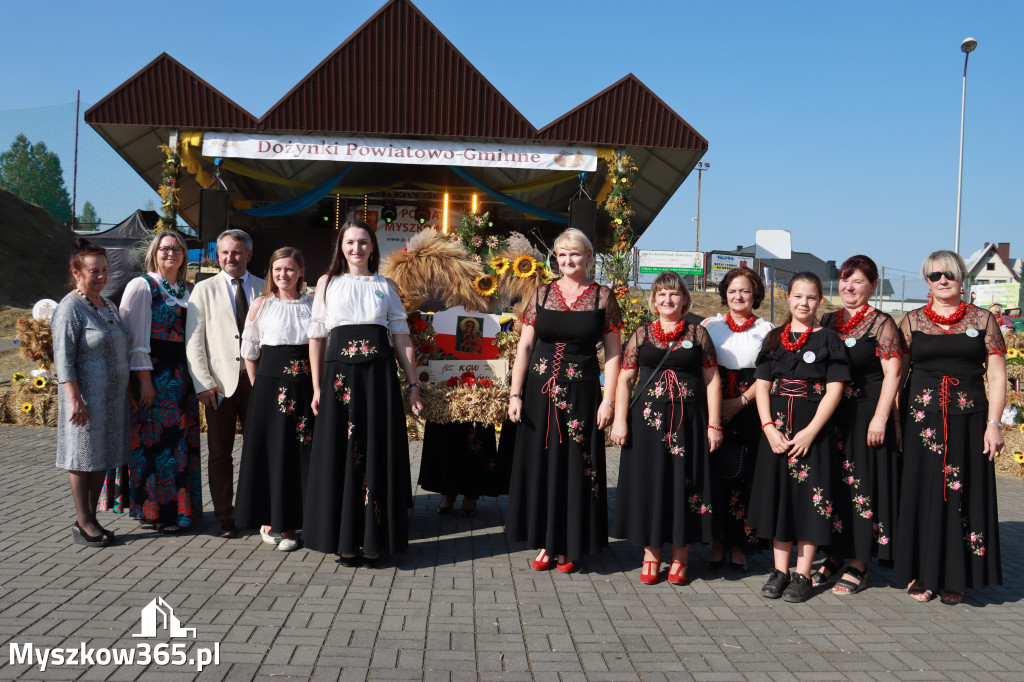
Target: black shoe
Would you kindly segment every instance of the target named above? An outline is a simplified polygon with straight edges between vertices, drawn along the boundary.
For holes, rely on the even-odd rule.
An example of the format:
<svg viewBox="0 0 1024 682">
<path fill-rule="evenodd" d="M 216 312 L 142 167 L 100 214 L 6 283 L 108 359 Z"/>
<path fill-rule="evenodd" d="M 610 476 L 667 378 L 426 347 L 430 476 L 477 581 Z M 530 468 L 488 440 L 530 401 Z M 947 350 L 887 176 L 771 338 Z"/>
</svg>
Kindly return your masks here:
<svg viewBox="0 0 1024 682">
<path fill-rule="evenodd" d="M 706 569 L 714 571 L 721 569 L 724 565 L 725 560 L 723 555 L 723 558 L 716 560 L 707 560 L 706 565 Z"/>
<path fill-rule="evenodd" d="M 738 563 L 730 560 L 730 567 L 733 572 L 742 573 L 749 573 L 749 567 L 747 563 Z"/>
<path fill-rule="evenodd" d="M 788 573 L 773 569 L 761 590 L 761 594 L 766 598 L 773 599 L 777 599 L 781 597 L 791 582 Z"/>
<path fill-rule="evenodd" d="M 225 539 L 231 539 L 236 538 L 238 534 L 236 526 L 232 523 L 230 524 L 223 524 L 221 525 L 218 533 L 218 537 Z"/>
<path fill-rule="evenodd" d="M 444 495 L 440 504 L 436 508 L 436 512 L 439 514 L 447 514 L 451 512 L 453 508 L 456 496 L 452 496 Z"/>
<path fill-rule="evenodd" d="M 362 564 L 367 567 L 372 568 L 377 567 L 380 563 L 382 559 L 383 554 L 379 552 L 376 556 L 372 557 L 362 556 Z"/>
<path fill-rule="evenodd" d="M 357 554 L 349 557 L 343 556 L 339 556 L 337 563 L 350 568 L 355 568 L 361 566 L 363 563 L 363 559 L 361 555 Z"/>
<path fill-rule="evenodd" d="M 792 603 L 801 603 L 809 599 L 813 594 L 813 587 L 811 579 L 797 572 L 793 572 L 788 586 L 783 593 L 782 597 L 784 601 Z"/>
<path fill-rule="evenodd" d="M 94 536 L 88 535 L 79 525 L 77 521 L 72 527 L 73 540 L 77 543 L 89 547 L 99 548 L 109 546 L 110 541 L 102 535 Z"/>
</svg>

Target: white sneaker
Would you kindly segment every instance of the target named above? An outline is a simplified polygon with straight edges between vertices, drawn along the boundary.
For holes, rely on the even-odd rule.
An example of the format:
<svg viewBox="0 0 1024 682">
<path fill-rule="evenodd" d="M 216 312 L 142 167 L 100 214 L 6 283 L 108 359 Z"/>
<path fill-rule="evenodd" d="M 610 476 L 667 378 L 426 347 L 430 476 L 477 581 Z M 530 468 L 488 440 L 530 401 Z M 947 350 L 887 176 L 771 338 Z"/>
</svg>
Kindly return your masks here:
<svg viewBox="0 0 1024 682">
<path fill-rule="evenodd" d="M 281 538 L 276 548 L 281 551 L 293 551 L 297 549 L 299 545 L 297 539 L 289 539 Z"/>
<path fill-rule="evenodd" d="M 281 534 L 271 533 L 266 533 L 261 526 L 260 532 L 263 542 L 270 544 L 279 544 L 282 540 Z"/>
</svg>

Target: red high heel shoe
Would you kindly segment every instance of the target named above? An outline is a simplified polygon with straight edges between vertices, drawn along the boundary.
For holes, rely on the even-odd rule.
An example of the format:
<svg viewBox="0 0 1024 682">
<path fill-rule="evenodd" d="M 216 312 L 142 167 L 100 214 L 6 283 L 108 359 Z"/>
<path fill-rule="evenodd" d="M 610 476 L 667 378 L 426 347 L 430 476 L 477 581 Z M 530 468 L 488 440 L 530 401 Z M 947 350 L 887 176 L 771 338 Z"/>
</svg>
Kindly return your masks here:
<svg viewBox="0 0 1024 682">
<path fill-rule="evenodd" d="M 563 561 L 559 560 L 557 562 L 557 571 L 564 573 L 572 573 L 575 569 L 575 564 L 571 561 L 567 560 Z"/>
<path fill-rule="evenodd" d="M 645 584 L 655 584 L 659 581 L 660 575 L 660 560 L 655 560 L 649 561 L 645 560 L 642 562 L 643 566 L 640 580 Z M 649 572 L 647 566 L 654 565 L 653 571 Z"/>
<path fill-rule="evenodd" d="M 548 570 L 552 568 L 554 562 L 551 559 L 547 554 L 545 550 L 541 550 L 540 554 L 531 562 L 531 569 L 539 571 Z"/>
<path fill-rule="evenodd" d="M 675 560 L 671 563 L 667 578 L 668 582 L 677 585 L 684 585 L 689 581 L 686 573 L 687 567 L 685 563 Z"/>
</svg>

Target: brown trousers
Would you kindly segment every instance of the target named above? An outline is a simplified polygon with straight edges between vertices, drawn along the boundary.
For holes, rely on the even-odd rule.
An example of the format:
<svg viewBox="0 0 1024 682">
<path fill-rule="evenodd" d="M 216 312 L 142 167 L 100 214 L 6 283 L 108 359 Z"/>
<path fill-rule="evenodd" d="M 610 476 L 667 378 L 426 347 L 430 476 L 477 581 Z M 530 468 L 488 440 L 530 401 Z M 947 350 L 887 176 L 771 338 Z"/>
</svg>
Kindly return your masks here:
<svg viewBox="0 0 1024 682">
<path fill-rule="evenodd" d="M 234 527 L 233 506 L 234 479 L 232 453 L 236 430 L 236 419 L 240 421 L 244 430 L 251 387 L 247 373 L 242 371 L 238 386 L 233 396 L 224 398 L 216 410 L 206 409 L 207 435 L 209 455 L 208 462 L 209 485 L 215 516 L 221 527 Z"/>
</svg>

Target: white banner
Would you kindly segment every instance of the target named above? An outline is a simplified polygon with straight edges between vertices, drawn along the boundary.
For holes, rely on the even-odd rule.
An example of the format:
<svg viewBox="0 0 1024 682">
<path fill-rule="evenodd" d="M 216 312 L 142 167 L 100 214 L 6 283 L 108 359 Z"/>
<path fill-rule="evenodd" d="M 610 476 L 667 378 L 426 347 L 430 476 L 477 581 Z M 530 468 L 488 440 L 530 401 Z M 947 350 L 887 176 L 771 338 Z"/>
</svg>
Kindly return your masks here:
<svg viewBox="0 0 1024 682">
<path fill-rule="evenodd" d="M 391 223 L 387 223 L 382 216 L 383 205 L 369 205 L 367 209 L 367 214 L 364 218 L 362 208 L 350 210 L 345 220 L 360 220 L 375 228 L 381 257 L 391 252 L 405 248 L 409 239 L 417 233 L 425 229 L 442 230 L 443 211 L 439 208 L 431 207 L 427 209 L 430 215 L 429 219 L 422 225 L 415 218 L 417 208 L 413 206 L 396 206 L 397 216 Z M 463 213 L 450 210 L 448 218 L 449 229 L 462 222 Z"/>
<path fill-rule="evenodd" d="M 264 135 L 240 133 L 205 133 L 203 140 L 203 156 L 212 157 L 287 160 L 321 160 L 339 162 L 368 162 L 425 165 L 444 165 L 556 170 L 591 172 L 597 168 L 596 148 L 590 147 L 501 144 L 478 142 L 460 142 L 425 140 L 392 140 L 381 138 L 281 135 Z"/>
<path fill-rule="evenodd" d="M 745 266 L 752 269 L 754 260 L 751 256 L 740 256 L 721 254 L 710 254 L 710 260 L 709 271 L 707 281 L 710 284 L 717 284 L 721 282 L 729 271 L 736 267 Z"/>
<path fill-rule="evenodd" d="M 638 260 L 638 274 L 659 274 L 663 271 L 674 271 L 681 275 L 703 275 L 703 252 L 668 251 L 658 250 L 640 250 Z"/>
</svg>

